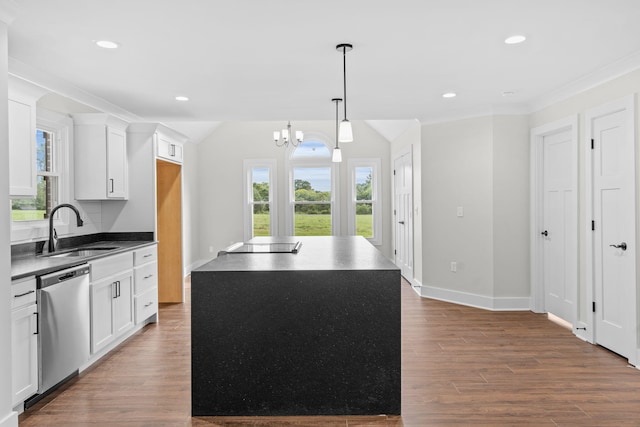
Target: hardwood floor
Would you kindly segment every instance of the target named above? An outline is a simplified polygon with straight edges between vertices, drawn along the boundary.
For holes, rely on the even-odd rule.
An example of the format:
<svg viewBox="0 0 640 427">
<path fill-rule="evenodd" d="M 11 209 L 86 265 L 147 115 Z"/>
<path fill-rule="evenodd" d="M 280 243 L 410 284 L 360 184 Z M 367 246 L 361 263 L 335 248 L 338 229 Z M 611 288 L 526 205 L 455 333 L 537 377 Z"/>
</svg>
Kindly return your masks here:
<svg viewBox="0 0 640 427">
<path fill-rule="evenodd" d="M 190 417 L 190 303 L 161 305 L 160 324 L 148 326 L 95 365 L 20 416 L 20 426 L 361 426 L 495 426 L 499 425 L 572 426 L 640 426 L 640 371 L 627 365 L 625 360 L 602 348 L 580 341 L 568 330 L 548 320 L 546 316 L 527 312 L 492 312 L 419 298 L 404 281 L 402 288 L 402 354 L 402 417 L 266 417 L 228 418 Z"/>
</svg>

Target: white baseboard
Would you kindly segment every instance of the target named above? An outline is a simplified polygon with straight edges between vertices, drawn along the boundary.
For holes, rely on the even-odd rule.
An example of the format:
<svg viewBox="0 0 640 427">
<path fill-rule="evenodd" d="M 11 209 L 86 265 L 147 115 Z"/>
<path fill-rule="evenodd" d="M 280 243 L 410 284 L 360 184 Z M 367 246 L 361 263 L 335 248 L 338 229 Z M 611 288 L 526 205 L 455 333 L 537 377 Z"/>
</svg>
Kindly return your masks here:
<svg viewBox="0 0 640 427">
<path fill-rule="evenodd" d="M 210 259 L 205 259 L 207 260 L 198 260 L 194 262 L 185 268 L 184 275 L 185 278 L 188 275 L 194 270 L 210 261 Z"/>
<path fill-rule="evenodd" d="M 402 277 L 407 281 L 408 281 L 414 291 L 419 295 L 421 295 L 421 289 L 422 285 L 420 281 L 414 278 L 407 278 L 403 276 Z"/>
<path fill-rule="evenodd" d="M 494 311 L 530 311 L 530 305 L 531 301 L 530 297 L 491 297 L 430 286 L 421 286 L 420 291 L 420 296 L 457 304 Z"/>
<path fill-rule="evenodd" d="M 18 413 L 14 411 L 10 411 L 4 418 L 0 419 L 0 427 L 18 427 Z"/>
</svg>

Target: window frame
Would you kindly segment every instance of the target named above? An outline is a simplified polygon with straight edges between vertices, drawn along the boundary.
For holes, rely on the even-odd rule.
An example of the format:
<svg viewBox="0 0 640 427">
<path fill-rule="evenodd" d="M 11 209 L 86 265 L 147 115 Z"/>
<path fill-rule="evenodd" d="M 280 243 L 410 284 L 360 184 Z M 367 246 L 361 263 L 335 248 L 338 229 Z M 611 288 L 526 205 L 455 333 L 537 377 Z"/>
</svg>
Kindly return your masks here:
<svg viewBox="0 0 640 427">
<path fill-rule="evenodd" d="M 257 168 L 265 168 L 269 170 L 269 201 L 268 201 L 270 217 L 270 232 L 271 236 L 278 236 L 277 195 L 277 163 L 275 159 L 245 159 L 243 162 L 243 177 L 244 195 L 243 199 L 244 209 L 244 239 L 247 241 L 253 238 L 253 208 L 254 204 L 253 197 L 253 170 Z"/>
<path fill-rule="evenodd" d="M 325 158 L 305 157 L 294 158 L 293 155 L 297 147 L 288 147 L 286 153 L 287 185 L 288 189 L 287 194 L 287 205 L 285 222 L 288 235 L 294 236 L 295 207 L 298 202 L 295 201 L 295 186 L 293 173 L 295 168 L 330 168 L 331 182 L 331 197 L 329 201 L 318 202 L 324 204 L 329 203 L 331 208 L 332 237 L 340 235 L 340 217 L 339 191 L 340 187 L 339 182 L 339 163 L 332 162 L 331 155 L 333 147 L 332 140 L 323 134 L 314 132 L 305 132 L 303 141 L 317 141 L 322 143 L 327 147 L 329 155 Z"/>
<path fill-rule="evenodd" d="M 34 131 L 40 130 L 54 134 L 54 141 L 53 154 L 55 172 L 47 172 L 37 171 L 37 176 L 58 176 L 58 204 L 69 202 L 72 191 L 72 175 L 70 171 L 70 154 L 71 150 L 73 122 L 70 117 L 52 111 L 36 108 L 36 125 Z M 48 237 L 49 225 L 49 218 L 39 220 L 11 221 L 11 242 Z M 70 216 L 66 209 L 57 212 L 53 223 L 59 235 L 69 234 L 70 230 L 69 224 Z"/>
<path fill-rule="evenodd" d="M 371 200 L 373 220 L 373 238 L 364 237 L 374 245 L 381 245 L 383 240 L 382 237 L 382 222 L 381 191 L 381 158 L 351 158 L 347 162 L 350 180 L 348 191 L 348 231 L 349 235 L 356 235 L 356 207 L 358 203 L 363 203 L 363 201 L 357 201 L 356 180 L 356 169 L 360 167 L 370 167 L 372 170 L 372 191 Z"/>
</svg>

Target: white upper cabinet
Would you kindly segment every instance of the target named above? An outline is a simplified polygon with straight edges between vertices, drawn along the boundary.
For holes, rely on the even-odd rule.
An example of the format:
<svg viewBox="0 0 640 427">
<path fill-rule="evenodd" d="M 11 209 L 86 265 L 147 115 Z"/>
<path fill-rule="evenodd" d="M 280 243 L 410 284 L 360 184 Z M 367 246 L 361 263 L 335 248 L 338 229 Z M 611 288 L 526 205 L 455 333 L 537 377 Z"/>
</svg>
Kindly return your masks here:
<svg viewBox="0 0 640 427">
<path fill-rule="evenodd" d="M 126 122 L 106 114 L 73 114 L 75 132 L 74 139 L 75 198 L 79 200 L 128 200 L 128 174 Z"/>
<path fill-rule="evenodd" d="M 10 184 L 10 198 L 36 197 L 37 187 L 36 154 L 36 100 L 44 94 L 45 90 L 15 78 L 10 78 L 9 83 L 8 116 Z"/>
<path fill-rule="evenodd" d="M 157 132 L 156 137 L 157 157 L 174 162 L 179 163 L 183 163 L 183 143 L 171 137 L 166 134 L 161 132 Z"/>
</svg>

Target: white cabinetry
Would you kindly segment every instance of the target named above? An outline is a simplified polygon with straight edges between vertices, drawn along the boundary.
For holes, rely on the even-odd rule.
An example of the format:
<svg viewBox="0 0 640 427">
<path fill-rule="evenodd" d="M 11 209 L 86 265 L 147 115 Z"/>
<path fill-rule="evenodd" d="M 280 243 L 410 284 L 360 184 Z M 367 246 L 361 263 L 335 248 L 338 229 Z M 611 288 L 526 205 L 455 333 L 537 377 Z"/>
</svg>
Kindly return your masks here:
<svg viewBox="0 0 640 427">
<path fill-rule="evenodd" d="M 139 249 L 134 252 L 134 294 L 135 316 L 135 323 L 138 324 L 143 322 L 152 316 L 157 315 L 158 309 L 158 284 L 157 251 L 157 247 L 154 245 Z"/>
<path fill-rule="evenodd" d="M 179 163 L 183 163 L 183 144 L 175 139 L 161 132 L 157 132 L 156 137 L 157 157 L 174 162 Z"/>
<path fill-rule="evenodd" d="M 134 326 L 133 301 L 133 252 L 122 253 L 91 262 L 91 343 L 91 353 L 95 354 Z"/>
<path fill-rule="evenodd" d="M 115 199 L 126 200 L 128 196 L 128 172 L 126 130 L 127 123 L 121 120 L 106 114 L 77 114 L 73 115 L 75 133 L 74 138 L 75 198 L 79 200 L 104 200 Z"/>
<path fill-rule="evenodd" d="M 12 282 L 11 344 L 12 356 L 12 406 L 16 406 L 37 392 L 38 384 L 38 342 L 37 338 L 38 328 L 36 297 L 36 283 L 35 276 Z"/>
<path fill-rule="evenodd" d="M 8 132 L 10 183 L 9 195 L 14 198 L 25 197 L 35 197 L 37 189 L 36 174 L 36 101 L 47 91 L 16 78 L 10 78 L 9 83 L 8 116 Z"/>
</svg>

